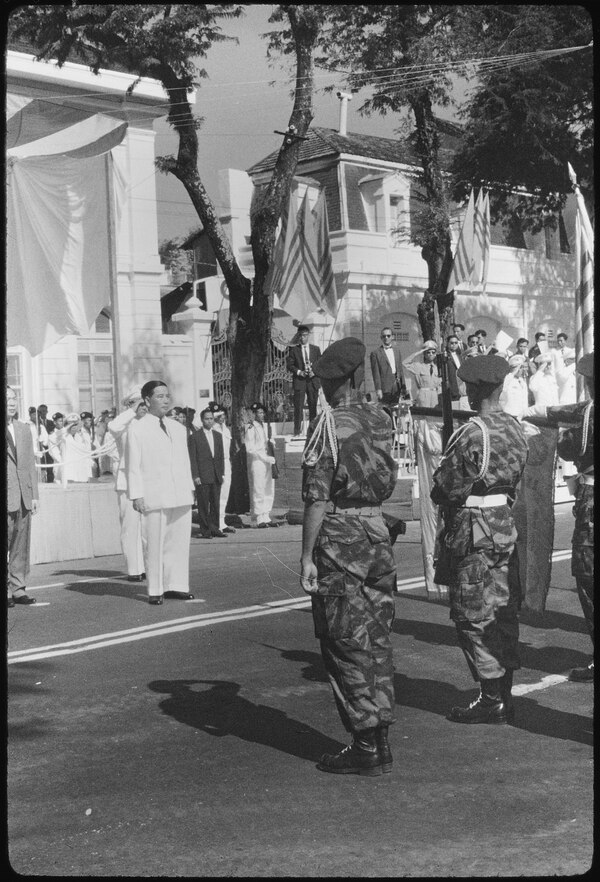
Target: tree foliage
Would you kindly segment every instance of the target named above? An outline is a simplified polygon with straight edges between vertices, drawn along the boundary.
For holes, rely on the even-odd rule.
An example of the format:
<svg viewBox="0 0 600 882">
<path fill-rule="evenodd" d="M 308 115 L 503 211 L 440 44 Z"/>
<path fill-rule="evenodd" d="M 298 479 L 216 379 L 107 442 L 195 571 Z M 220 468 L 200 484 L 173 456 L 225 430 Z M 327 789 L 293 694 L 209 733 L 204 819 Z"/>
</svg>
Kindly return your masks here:
<svg viewBox="0 0 600 882">
<path fill-rule="evenodd" d="M 465 8 L 462 15 L 463 27 L 456 33 L 461 45 L 491 60 L 479 70 L 479 81 L 463 111 L 466 137 L 453 165 L 456 181 L 454 197 L 464 197 L 473 182 L 491 186 L 491 207 L 494 215 L 511 221 L 517 215 L 522 224 L 537 229 L 544 225 L 554 225 L 556 216 L 571 188 L 567 172 L 567 161 L 575 168 L 583 191 L 590 195 L 593 188 L 593 77 L 591 48 L 550 55 L 532 55 L 517 64 L 510 60 L 516 56 L 588 45 L 592 38 L 592 22 L 589 13 L 581 6 L 484 5 Z"/>
</svg>

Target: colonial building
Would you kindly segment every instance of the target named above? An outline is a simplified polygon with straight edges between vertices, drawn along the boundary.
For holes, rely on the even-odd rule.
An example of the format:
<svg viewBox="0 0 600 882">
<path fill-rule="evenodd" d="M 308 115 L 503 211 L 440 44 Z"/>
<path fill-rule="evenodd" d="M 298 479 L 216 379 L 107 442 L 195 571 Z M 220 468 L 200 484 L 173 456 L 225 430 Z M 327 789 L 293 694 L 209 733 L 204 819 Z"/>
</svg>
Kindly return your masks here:
<svg viewBox="0 0 600 882">
<path fill-rule="evenodd" d="M 311 128 L 300 152 L 295 191 L 299 204 L 307 188 L 313 204 L 321 187 L 325 190 L 339 309 L 334 320 L 317 312 L 309 316 L 315 342 L 322 345 L 348 334 L 361 338 L 369 350 L 378 346 L 381 327 L 390 325 L 403 356 L 415 351 L 422 342 L 416 312 L 427 284 L 427 266 L 410 237 L 422 198 L 418 181 L 418 162 L 407 142 L 316 127 Z M 556 230 L 534 234 L 493 224 L 487 290 L 460 285 L 455 299 L 455 319 L 470 329 L 485 328 L 491 341 L 501 328 L 514 339 L 543 330 L 551 343 L 561 329 L 574 341 L 574 260 L 569 248 L 574 222 L 570 202 Z M 253 190 L 265 187 L 278 157 L 276 151 L 249 168 L 247 173 L 227 171 L 222 176 L 221 202 L 242 270 L 249 275 L 253 273 L 249 236 L 249 213 Z M 216 319 L 226 308 L 226 289 L 205 235 L 201 231 L 185 244 L 193 249 L 208 312 Z M 460 138 L 460 128 L 447 121 L 439 120 L 443 164 L 448 164 Z M 217 336 L 212 349 L 218 352 L 216 393 L 221 395 L 227 384 L 224 335 Z M 281 316 L 274 321 L 274 341 L 282 350 L 296 330 L 288 317 Z M 281 360 L 275 354 L 268 378 L 270 391 L 281 382 Z M 455 205 L 451 217 L 453 238 L 456 243 L 466 208 Z M 366 392 L 374 391 L 370 371 L 366 371 Z"/>
</svg>

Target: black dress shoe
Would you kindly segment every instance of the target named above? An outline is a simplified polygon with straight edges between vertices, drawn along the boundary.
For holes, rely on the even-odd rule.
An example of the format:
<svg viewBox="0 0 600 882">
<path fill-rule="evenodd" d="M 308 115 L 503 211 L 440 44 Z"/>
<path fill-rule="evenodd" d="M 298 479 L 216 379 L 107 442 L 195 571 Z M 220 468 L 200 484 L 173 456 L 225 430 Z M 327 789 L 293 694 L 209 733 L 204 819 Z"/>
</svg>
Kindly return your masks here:
<svg viewBox="0 0 600 882">
<path fill-rule="evenodd" d="M 261 523 L 257 525 L 257 528 L 262 529 L 266 529 L 268 526 L 268 524 L 266 523 Z"/>
<path fill-rule="evenodd" d="M 161 595 L 159 596 L 154 596 L 150 597 L 148 601 L 150 605 L 162 605 L 163 603 L 163 596 Z"/>
<path fill-rule="evenodd" d="M 8 608 L 14 607 L 15 605 L 14 601 L 12 597 L 8 597 L 7 600 L 7 604 Z"/>
<path fill-rule="evenodd" d="M 236 531 L 234 528 L 227 526 L 223 529 L 223 531 L 221 532 L 233 534 L 237 532 Z"/>
<path fill-rule="evenodd" d="M 211 536 L 217 538 L 226 538 L 226 533 L 222 531 L 216 531 L 211 533 Z"/>
<path fill-rule="evenodd" d="M 279 524 L 275 522 L 268 522 L 267 525 L 267 527 L 272 528 L 278 528 L 279 526 Z"/>
<path fill-rule="evenodd" d="M 138 583 L 144 581 L 145 575 L 146 574 L 140 574 L 136 575 L 128 575 L 127 578 L 128 581 Z"/>
<path fill-rule="evenodd" d="M 190 600 L 194 599 L 194 595 L 192 593 L 173 590 L 168 590 L 163 593 L 165 598 L 186 600 Z"/>
<path fill-rule="evenodd" d="M 24 605 L 28 605 L 33 604 L 36 602 L 35 598 L 29 596 L 25 594 L 14 596 L 12 597 L 14 604 Z"/>
<path fill-rule="evenodd" d="M 209 533 L 201 533 L 200 532 L 199 537 L 204 539 L 208 539 L 212 538 L 212 535 Z"/>
</svg>

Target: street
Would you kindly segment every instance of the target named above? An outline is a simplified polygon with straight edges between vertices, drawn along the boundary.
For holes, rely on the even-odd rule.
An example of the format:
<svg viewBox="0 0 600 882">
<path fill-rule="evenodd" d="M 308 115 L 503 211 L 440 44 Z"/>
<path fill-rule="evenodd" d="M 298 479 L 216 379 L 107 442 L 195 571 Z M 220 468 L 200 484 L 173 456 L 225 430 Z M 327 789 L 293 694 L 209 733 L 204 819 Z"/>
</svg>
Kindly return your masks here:
<svg viewBox="0 0 600 882">
<path fill-rule="evenodd" d="M 239 530 L 225 540 L 191 539 L 191 601 L 166 600 L 163 606 L 148 606 L 144 585 L 127 583 L 121 555 L 34 566 L 29 589 L 37 604 L 8 610 L 8 813 L 9 859 L 13 872 L 28 876 L 202 876 L 405 877 L 576 875 L 590 869 L 593 850 L 593 684 L 567 682 L 571 667 L 587 664 L 592 651 L 570 570 L 571 505 L 557 505 L 552 584 L 544 616 L 521 613 L 521 670 L 515 673 L 516 724 L 509 726 L 461 726 L 445 720 L 452 703 L 468 703 L 476 693 L 445 605 L 427 601 L 422 575 L 419 522 L 412 520 L 395 545 L 399 586 L 393 635 L 397 721 L 390 731 L 394 773 L 376 778 L 322 774 L 314 767 L 323 751 L 337 751 L 348 739 L 339 720 L 314 636 L 309 601 L 298 585 L 301 526 L 284 525 L 278 530 Z"/>
</svg>

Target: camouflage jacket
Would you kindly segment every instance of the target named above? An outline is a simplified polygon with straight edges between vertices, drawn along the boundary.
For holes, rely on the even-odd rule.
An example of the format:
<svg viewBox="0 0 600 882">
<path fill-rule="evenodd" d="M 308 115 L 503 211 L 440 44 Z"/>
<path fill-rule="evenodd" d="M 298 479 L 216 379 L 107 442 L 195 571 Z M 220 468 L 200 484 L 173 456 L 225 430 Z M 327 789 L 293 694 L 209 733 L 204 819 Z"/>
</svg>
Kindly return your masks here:
<svg viewBox="0 0 600 882">
<path fill-rule="evenodd" d="M 581 420 L 580 424 L 561 431 L 558 442 L 557 449 L 558 455 L 564 460 L 573 461 L 579 473 L 594 474 L 594 408 L 593 404 L 589 417 L 589 426 L 585 451 L 581 451 L 583 431 L 583 420 L 585 411 L 590 402 L 586 401 L 580 403 L 555 407 L 548 407 L 547 412 L 548 420 L 552 422 L 567 414 L 580 415 Z"/>
<path fill-rule="evenodd" d="M 349 405 L 339 405 L 333 409 L 338 445 L 338 460 L 336 468 L 329 443 L 326 439 L 322 454 L 314 466 L 303 465 L 302 497 L 304 501 L 344 501 L 360 506 L 378 505 L 391 496 L 395 486 L 398 467 L 392 455 L 392 425 L 391 418 L 380 405 L 360 402 L 357 395 L 356 400 Z M 316 420 L 312 420 L 307 436 L 307 445 L 314 430 Z"/>
<path fill-rule="evenodd" d="M 484 477 L 476 481 L 483 455 L 483 436 L 480 428 L 470 421 L 451 438 L 439 466 L 434 473 L 431 500 L 443 507 L 445 531 L 443 542 L 453 554 L 460 557 L 482 548 L 499 553 L 510 549 L 516 540 L 516 532 L 509 506 L 505 505 L 484 509 L 462 507 L 468 496 L 506 493 L 512 504 L 527 458 L 527 444 L 519 422 L 513 417 L 503 412 L 496 412 L 482 418 L 489 430 L 490 440 L 489 466 Z"/>
</svg>

